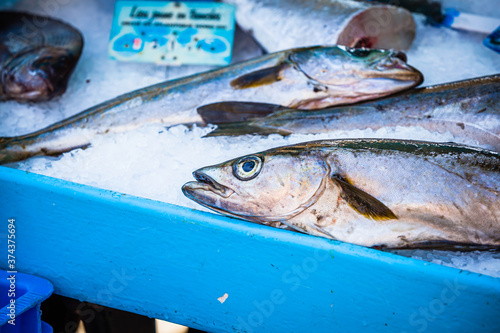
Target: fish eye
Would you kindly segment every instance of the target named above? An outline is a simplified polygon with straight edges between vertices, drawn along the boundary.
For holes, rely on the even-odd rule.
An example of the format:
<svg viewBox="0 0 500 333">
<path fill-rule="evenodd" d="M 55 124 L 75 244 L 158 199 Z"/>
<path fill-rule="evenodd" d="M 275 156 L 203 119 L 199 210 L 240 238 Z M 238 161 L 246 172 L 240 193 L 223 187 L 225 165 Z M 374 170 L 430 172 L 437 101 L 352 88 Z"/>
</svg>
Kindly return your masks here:
<svg viewBox="0 0 500 333">
<path fill-rule="evenodd" d="M 247 181 L 252 179 L 256 177 L 260 173 L 262 166 L 262 160 L 259 156 L 250 156 L 242 157 L 233 164 L 233 173 L 236 178 L 243 181 Z"/>
<path fill-rule="evenodd" d="M 365 58 L 371 54 L 371 50 L 370 49 L 360 48 L 347 48 L 346 51 L 351 55 L 354 57 L 359 58 Z"/>
</svg>

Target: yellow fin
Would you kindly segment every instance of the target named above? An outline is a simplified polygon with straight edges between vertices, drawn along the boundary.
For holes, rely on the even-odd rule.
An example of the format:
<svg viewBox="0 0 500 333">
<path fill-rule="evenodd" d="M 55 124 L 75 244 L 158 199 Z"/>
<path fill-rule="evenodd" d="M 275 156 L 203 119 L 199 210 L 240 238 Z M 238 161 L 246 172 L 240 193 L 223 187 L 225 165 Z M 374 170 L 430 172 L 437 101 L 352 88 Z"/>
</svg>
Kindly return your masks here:
<svg viewBox="0 0 500 333">
<path fill-rule="evenodd" d="M 281 71 L 290 65 L 287 64 L 279 64 L 279 65 L 272 67 L 259 70 L 243 75 L 235 79 L 230 83 L 233 88 L 238 89 L 245 89 L 250 88 L 257 87 L 270 84 L 281 80 Z"/>
<path fill-rule="evenodd" d="M 397 219 L 397 216 L 386 206 L 381 202 L 369 194 L 351 184 L 348 180 L 337 175 L 331 178 L 338 184 L 341 189 L 340 195 L 354 210 L 363 215 L 371 218 L 375 220 L 382 220 Z"/>
</svg>

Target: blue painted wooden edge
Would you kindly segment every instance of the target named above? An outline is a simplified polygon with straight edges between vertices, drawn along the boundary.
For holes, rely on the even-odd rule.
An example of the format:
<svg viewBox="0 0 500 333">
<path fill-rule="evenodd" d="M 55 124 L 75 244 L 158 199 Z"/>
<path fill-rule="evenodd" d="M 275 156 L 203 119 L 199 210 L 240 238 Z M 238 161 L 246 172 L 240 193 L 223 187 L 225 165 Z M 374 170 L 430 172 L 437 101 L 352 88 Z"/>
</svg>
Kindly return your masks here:
<svg viewBox="0 0 500 333">
<path fill-rule="evenodd" d="M 6 168 L 0 166 L 0 220 L 4 230 L 0 230 L 1 242 L 6 243 L 6 225 L 9 218 L 16 219 L 17 259 L 18 270 L 44 277 L 53 283 L 56 293 L 214 332 L 332 332 L 370 332 L 377 331 L 400 332 L 496 332 L 500 331 L 500 279 L 423 262 L 353 245 L 267 227 L 221 216 Z M 6 246 L 1 245 L 0 258 L 6 258 Z M 84 320 L 92 320 L 94 313 L 85 313 Z M 0 268 L 5 268 L 6 260 L 0 260 Z"/>
</svg>

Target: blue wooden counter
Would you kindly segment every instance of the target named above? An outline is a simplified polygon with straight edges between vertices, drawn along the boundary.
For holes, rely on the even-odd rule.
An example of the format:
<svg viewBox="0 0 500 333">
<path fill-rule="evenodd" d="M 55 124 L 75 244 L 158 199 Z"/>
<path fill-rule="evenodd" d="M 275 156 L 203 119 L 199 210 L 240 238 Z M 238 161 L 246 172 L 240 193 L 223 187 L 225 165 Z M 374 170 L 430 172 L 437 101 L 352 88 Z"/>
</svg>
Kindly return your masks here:
<svg viewBox="0 0 500 333">
<path fill-rule="evenodd" d="M 7 219 L 15 219 L 16 237 L 16 270 L 49 279 L 55 287 L 55 293 L 210 331 L 227 332 L 500 332 L 500 279 L 397 256 L 375 250 L 262 226 L 234 219 L 28 173 L 0 166 L 0 268 L 7 269 Z M 94 315 L 88 312 L 87 321 Z"/>
</svg>

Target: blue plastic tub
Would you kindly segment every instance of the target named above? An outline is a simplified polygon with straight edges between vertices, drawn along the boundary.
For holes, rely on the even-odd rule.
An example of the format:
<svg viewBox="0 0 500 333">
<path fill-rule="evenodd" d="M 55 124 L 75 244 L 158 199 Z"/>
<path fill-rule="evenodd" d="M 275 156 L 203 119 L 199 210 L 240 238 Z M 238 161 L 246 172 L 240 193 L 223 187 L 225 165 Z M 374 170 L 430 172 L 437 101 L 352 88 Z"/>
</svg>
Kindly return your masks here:
<svg viewBox="0 0 500 333">
<path fill-rule="evenodd" d="M 53 293 L 53 287 L 50 282 L 42 278 L 31 275 L 19 273 L 9 273 L 0 269 L 0 333 L 33 333 L 37 332 L 50 333 L 53 331 L 51 327 L 41 320 L 41 314 L 40 310 L 41 302 L 48 298 Z M 15 311 L 15 317 L 13 321 L 11 314 Z M 14 288 L 11 287 L 11 282 L 14 282 Z M 15 300 L 12 306 L 11 299 Z M 14 279 L 8 279 L 14 275 Z"/>
</svg>

